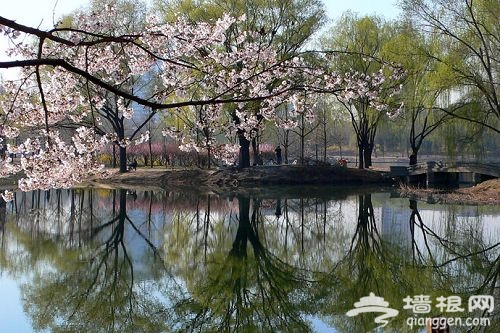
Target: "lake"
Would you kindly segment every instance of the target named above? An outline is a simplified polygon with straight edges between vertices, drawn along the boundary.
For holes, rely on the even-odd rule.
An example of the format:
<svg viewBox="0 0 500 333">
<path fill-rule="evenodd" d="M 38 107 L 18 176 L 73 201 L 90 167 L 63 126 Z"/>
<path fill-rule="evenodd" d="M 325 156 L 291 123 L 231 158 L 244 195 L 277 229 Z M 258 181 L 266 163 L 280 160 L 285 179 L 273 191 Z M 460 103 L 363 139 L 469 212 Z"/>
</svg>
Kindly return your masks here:
<svg viewBox="0 0 500 333">
<path fill-rule="evenodd" d="M 500 295 L 500 206 L 478 206 L 430 203 L 401 198 L 390 188 L 299 187 L 284 188 L 273 187 L 238 193 L 200 193 L 196 191 L 148 191 L 117 189 L 74 189 L 16 193 L 14 202 L 0 203 L 0 332 L 271 332 L 425 332 L 426 317 L 440 326 L 446 318 L 453 332 L 498 332 Z"/>
</svg>

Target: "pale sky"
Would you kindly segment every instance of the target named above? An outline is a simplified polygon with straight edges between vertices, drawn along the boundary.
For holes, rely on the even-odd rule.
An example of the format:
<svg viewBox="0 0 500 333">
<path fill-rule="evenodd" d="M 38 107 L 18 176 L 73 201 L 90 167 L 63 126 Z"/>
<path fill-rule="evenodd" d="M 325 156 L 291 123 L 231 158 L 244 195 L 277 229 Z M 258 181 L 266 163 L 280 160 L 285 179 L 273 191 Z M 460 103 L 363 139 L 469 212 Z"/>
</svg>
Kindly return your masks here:
<svg viewBox="0 0 500 333">
<path fill-rule="evenodd" d="M 89 0 L 13 0 L 3 3 L 0 15 L 4 17 L 13 19 L 20 23 L 36 27 L 42 22 L 41 26 L 46 28 L 51 26 L 54 20 L 56 21 L 60 16 L 89 3 Z M 384 17 L 388 19 L 397 17 L 399 11 L 395 5 L 396 0 L 323 0 L 326 5 L 330 17 L 335 18 L 348 9 L 361 14 L 376 14 Z"/>
<path fill-rule="evenodd" d="M 384 17 L 386 19 L 396 19 L 400 12 L 399 8 L 396 5 L 397 0 L 323 0 L 327 8 L 328 14 L 330 18 L 334 19 L 340 16 L 344 12 L 348 10 L 359 13 L 361 15 L 371 15 L 373 14 Z"/>
<path fill-rule="evenodd" d="M 53 26 L 53 23 L 58 21 L 61 16 L 88 4 L 90 0 L 13 0 L 9 1 L 3 0 L 0 15 L 8 19 L 12 19 L 18 23 L 34 27 L 39 27 L 43 29 L 47 29 Z M 395 5 L 396 0 L 323 0 L 327 8 L 329 17 L 333 19 L 338 18 L 344 11 L 351 10 L 362 15 L 367 15 L 374 14 L 385 17 L 387 19 L 394 19 L 399 15 L 399 10 Z M 6 46 L 5 38 L 0 38 L 0 61 L 7 59 L 4 53 Z M 0 70 L 0 75 L 8 79 L 10 70 Z"/>
<path fill-rule="evenodd" d="M 53 26 L 53 22 L 58 20 L 62 15 L 70 12 L 90 2 L 87 0 L 10 0 L 3 4 L 0 15 L 6 18 L 14 20 L 18 23 L 35 27 L 48 28 Z"/>
</svg>

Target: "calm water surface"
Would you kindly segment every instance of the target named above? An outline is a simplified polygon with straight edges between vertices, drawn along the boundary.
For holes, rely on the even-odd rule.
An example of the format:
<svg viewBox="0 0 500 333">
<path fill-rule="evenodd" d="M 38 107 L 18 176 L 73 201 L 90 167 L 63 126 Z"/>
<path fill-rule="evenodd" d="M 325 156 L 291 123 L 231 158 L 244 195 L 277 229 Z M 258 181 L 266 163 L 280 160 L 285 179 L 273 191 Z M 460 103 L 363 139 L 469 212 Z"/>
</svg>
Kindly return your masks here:
<svg viewBox="0 0 500 333">
<path fill-rule="evenodd" d="M 499 332 L 500 207 L 435 204 L 399 198 L 387 189 L 364 191 L 341 188 L 296 188 L 292 189 L 264 189 L 245 194 L 201 194 L 194 192 L 143 191 L 81 189 L 17 193 L 15 202 L 0 205 L 0 333 L 49 332 L 312 332 L 421 332 L 424 328 L 407 323 L 416 317 L 434 317 L 487 318 L 486 326 L 453 327 L 452 332 Z M 389 303 L 385 307 L 400 311 L 384 328 L 376 329 L 375 318 L 381 314 L 365 313 L 350 318 L 345 313 L 355 308 L 354 304 L 372 292 Z M 478 295 L 492 296 L 496 308 L 468 311 L 468 298 Z M 431 302 L 424 313 L 417 313 L 404 298 L 426 295 Z M 460 299 L 462 311 L 451 312 L 451 307 L 439 308 L 436 299 L 441 296 Z"/>
</svg>

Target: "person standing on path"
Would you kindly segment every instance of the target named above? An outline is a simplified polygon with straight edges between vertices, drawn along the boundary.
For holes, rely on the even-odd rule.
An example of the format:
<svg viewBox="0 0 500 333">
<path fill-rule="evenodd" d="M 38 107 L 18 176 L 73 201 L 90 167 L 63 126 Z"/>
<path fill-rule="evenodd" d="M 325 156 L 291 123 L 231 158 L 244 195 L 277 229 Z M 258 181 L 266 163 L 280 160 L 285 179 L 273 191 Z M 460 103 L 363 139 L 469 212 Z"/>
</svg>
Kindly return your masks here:
<svg viewBox="0 0 500 333">
<path fill-rule="evenodd" d="M 275 150 L 276 158 L 276 163 L 279 165 L 281 165 L 282 161 L 281 149 L 279 145 L 278 145 Z"/>
</svg>

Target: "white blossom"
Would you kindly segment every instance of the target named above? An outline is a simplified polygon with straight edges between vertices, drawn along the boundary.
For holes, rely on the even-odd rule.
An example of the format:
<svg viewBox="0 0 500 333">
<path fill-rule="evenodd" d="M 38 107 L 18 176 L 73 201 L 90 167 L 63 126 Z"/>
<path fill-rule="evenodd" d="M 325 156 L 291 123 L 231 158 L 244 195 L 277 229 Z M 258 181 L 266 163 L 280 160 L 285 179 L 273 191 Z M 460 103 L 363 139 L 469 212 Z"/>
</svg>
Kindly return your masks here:
<svg viewBox="0 0 500 333">
<path fill-rule="evenodd" d="M 5 202 L 9 202 L 13 200 L 14 200 L 14 193 L 11 191 L 5 190 L 4 192 L 0 194 L 1 198 L 2 197 Z"/>
</svg>

